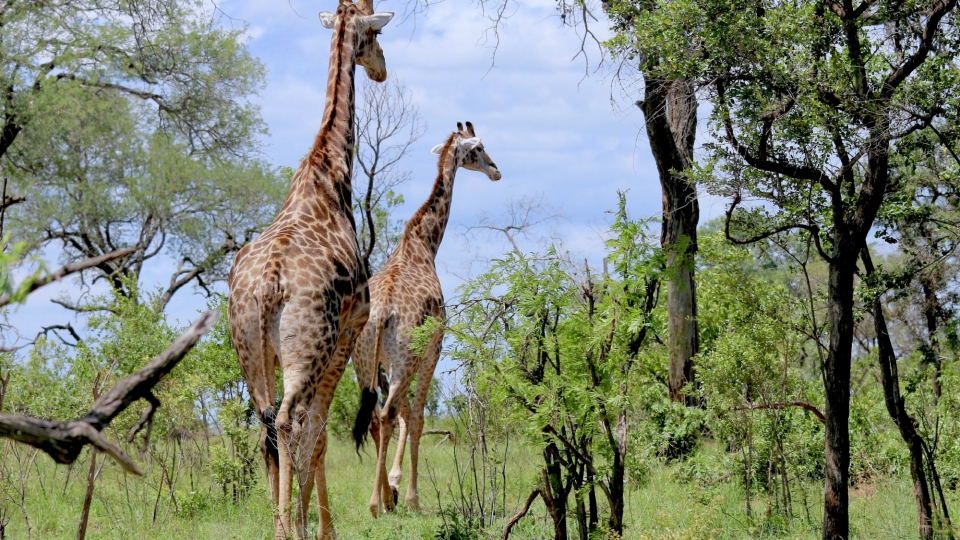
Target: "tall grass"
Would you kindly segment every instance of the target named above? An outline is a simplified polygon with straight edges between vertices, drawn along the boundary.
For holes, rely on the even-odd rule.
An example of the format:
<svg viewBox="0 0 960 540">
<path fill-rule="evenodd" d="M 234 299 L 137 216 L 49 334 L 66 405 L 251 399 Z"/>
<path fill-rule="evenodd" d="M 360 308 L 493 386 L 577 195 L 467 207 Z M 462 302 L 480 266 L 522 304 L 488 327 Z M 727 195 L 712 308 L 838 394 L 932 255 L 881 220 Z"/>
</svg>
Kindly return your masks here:
<svg viewBox="0 0 960 540">
<path fill-rule="evenodd" d="M 166 474 L 157 461 L 146 460 L 146 478 L 127 476 L 109 461 L 104 465 L 97 480 L 87 537 L 93 539 L 272 539 L 271 509 L 262 476 L 248 495 L 235 502 L 230 494 L 225 495 L 200 462 L 174 471 L 168 464 Z M 794 519 L 788 522 L 764 515 L 765 499 L 755 493 L 753 519 L 747 519 L 741 483 L 729 480 L 706 486 L 679 482 L 676 465 L 654 468 L 644 485 L 628 488 L 625 539 L 726 539 L 759 538 L 814 539 L 820 537 L 821 485 L 803 483 L 794 495 Z M 370 447 L 358 457 L 349 443 L 331 438 L 327 472 L 336 529 L 341 539 L 432 539 L 451 519 L 452 499 L 460 488 L 454 473 L 452 443 L 448 441 L 434 447 L 439 438 L 426 436 L 422 445 L 420 516 L 406 512 L 403 502 L 407 477 L 401 487 L 399 511 L 373 519 L 368 510 L 375 456 Z M 10 502 L 20 478 L 7 476 L 1 480 L 6 500 L 7 537 L 19 539 L 28 537 L 38 539 L 75 539 L 90 458 L 87 453 L 72 468 L 57 466 L 42 454 L 32 459 L 34 450 L 19 446 L 20 462 L 6 471 L 22 471 L 26 486 L 23 509 Z M 851 489 L 853 538 L 880 539 L 916 539 L 914 503 L 908 478 L 883 478 Z M 534 448 L 517 445 L 508 457 L 507 514 L 515 512 L 535 485 L 539 455 Z M 516 539 L 550 539 L 552 527 L 539 500 L 510 536 Z M 509 514 L 481 533 L 477 538 L 499 538 Z M 311 510 L 311 535 L 316 533 L 316 503 Z M 191 445 L 172 445 L 172 451 L 187 453 Z M 569 518 L 570 535 L 576 535 L 575 519 Z M 171 489 L 165 474 L 176 475 Z"/>
</svg>

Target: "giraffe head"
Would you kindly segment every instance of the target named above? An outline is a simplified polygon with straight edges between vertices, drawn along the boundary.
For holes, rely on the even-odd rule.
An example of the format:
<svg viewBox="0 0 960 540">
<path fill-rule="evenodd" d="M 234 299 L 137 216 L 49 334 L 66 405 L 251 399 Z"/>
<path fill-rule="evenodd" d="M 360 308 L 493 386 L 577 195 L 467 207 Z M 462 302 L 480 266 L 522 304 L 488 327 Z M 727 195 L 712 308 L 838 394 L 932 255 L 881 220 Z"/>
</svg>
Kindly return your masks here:
<svg viewBox="0 0 960 540">
<path fill-rule="evenodd" d="M 445 143 L 435 146 L 430 152 L 435 155 L 441 155 L 443 148 L 450 144 L 455 145 L 457 167 L 461 167 L 486 174 L 491 180 L 496 181 L 501 179 L 501 174 L 496 165 L 485 150 L 480 138 L 476 136 L 473 125 L 466 121 L 466 128 L 458 121 L 456 130 Z"/>
<path fill-rule="evenodd" d="M 329 29 L 334 29 L 339 20 L 344 20 L 346 24 L 355 24 L 357 32 L 356 49 L 356 64 L 363 66 L 368 77 L 377 82 L 382 82 L 386 79 L 387 73 L 383 52 L 377 40 L 382 29 L 395 15 L 391 12 L 374 12 L 371 0 L 360 0 L 355 4 L 350 0 L 340 0 L 336 13 L 322 12 L 319 15 L 322 25 Z"/>
</svg>

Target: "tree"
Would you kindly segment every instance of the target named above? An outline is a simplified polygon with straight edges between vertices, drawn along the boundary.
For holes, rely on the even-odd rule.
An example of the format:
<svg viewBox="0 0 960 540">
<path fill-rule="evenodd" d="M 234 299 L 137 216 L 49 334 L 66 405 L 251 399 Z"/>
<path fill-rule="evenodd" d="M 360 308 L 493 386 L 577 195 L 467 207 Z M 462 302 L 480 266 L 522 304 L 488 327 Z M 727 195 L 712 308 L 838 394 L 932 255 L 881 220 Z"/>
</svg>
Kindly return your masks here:
<svg viewBox="0 0 960 540">
<path fill-rule="evenodd" d="M 854 324 L 854 281 L 857 260 L 884 201 L 902 187 L 892 180 L 899 141 L 913 133 L 931 130 L 955 114 L 951 103 L 960 85 L 952 62 L 958 54 L 953 0 L 904 5 L 896 2 L 852 2 L 744 3 L 725 0 L 707 2 L 675 1 L 655 13 L 640 11 L 628 31 L 645 47 L 643 56 L 663 59 L 661 68 L 677 77 L 706 81 L 713 110 L 712 120 L 720 141 L 711 146 L 713 170 L 701 177 L 711 192 L 733 198 L 727 212 L 727 236 L 736 243 L 750 243 L 784 230 L 803 229 L 812 233 L 820 256 L 827 262 L 829 275 L 827 299 L 830 340 L 821 370 L 826 397 L 825 416 L 826 461 L 823 539 L 849 538 L 848 496 L 850 381 L 851 353 Z M 626 1 L 613 9 L 625 12 L 638 11 Z M 742 208 L 745 197 L 755 198 L 763 203 Z"/>
<path fill-rule="evenodd" d="M 95 257 L 119 248 L 132 247 L 135 253 L 96 267 L 97 275 L 123 291 L 122 278 L 137 278 L 145 262 L 166 251 L 177 264 L 164 294 L 164 304 L 181 288 L 192 281 L 202 288 L 225 276 L 228 257 L 269 221 L 282 196 L 283 183 L 276 171 L 255 159 L 258 135 L 264 131 L 258 109 L 245 99 L 262 85 L 264 70 L 242 44 L 241 31 L 220 30 L 217 19 L 196 0 L 129 2 L 125 0 L 59 0 L 50 5 L 12 0 L 0 10 L 3 38 L 0 42 L 0 80 L 6 93 L 1 101 L 0 169 L 10 178 L 9 192 L 27 200 L 9 210 L 10 232 L 36 249 L 59 243 L 68 258 Z"/>
<path fill-rule="evenodd" d="M 503 411 L 539 446 L 543 458 L 540 484 L 534 488 L 522 512 L 508 522 L 505 538 L 538 496 L 542 498 L 554 525 L 554 538 L 567 539 L 567 513 L 577 516 L 580 538 L 585 538 L 599 527 L 598 487 L 608 501 L 607 528 L 622 535 L 624 516 L 628 421 L 640 351 L 648 347 L 655 321 L 651 314 L 658 303 L 662 253 L 646 241 L 646 223 L 629 219 L 622 193 L 608 248 L 613 273 L 595 277 L 589 267 L 578 269 L 554 246 L 544 256 L 511 251 L 484 273 L 462 285 L 461 307 L 450 328 L 457 341 L 452 356 L 465 364 L 489 408 Z M 567 500 L 573 493 L 577 507 L 570 513 Z"/>
<path fill-rule="evenodd" d="M 391 221 L 390 210 L 403 203 L 403 197 L 393 190 L 410 179 L 410 171 L 400 168 L 400 161 L 409 153 L 410 147 L 425 133 L 426 125 L 419 116 L 419 109 L 413 102 L 402 81 L 392 79 L 385 84 L 364 83 L 361 90 L 361 100 L 356 119 L 358 145 L 355 157 L 358 167 L 354 167 L 354 196 L 357 203 L 358 240 L 371 274 L 384 264 L 402 235 L 404 221 Z"/>
</svg>

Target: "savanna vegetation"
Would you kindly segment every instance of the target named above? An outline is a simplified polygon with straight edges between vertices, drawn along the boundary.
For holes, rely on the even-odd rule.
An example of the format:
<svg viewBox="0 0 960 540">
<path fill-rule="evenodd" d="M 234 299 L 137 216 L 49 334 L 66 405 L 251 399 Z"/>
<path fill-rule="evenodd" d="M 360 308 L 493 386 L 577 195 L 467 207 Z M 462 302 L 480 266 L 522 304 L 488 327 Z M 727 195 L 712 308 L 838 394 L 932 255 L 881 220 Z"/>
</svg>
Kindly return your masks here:
<svg viewBox="0 0 960 540">
<path fill-rule="evenodd" d="M 595 6 L 578 1 L 557 3 L 567 25 L 595 24 L 588 10 L 604 10 L 614 36 L 602 45 L 618 76 L 643 90 L 637 98 L 661 182 L 664 208 L 661 216 L 631 216 L 627 202 L 637 193 L 611 193 L 606 249 L 594 265 L 571 254 L 560 239 L 519 246 L 515 237 L 551 222 L 529 201 L 481 224 L 513 247 L 447 293 L 448 321 L 427 320 L 412 343 L 418 348 L 440 324 L 447 326 L 446 356 L 458 369 L 431 390 L 420 480 L 422 514 L 399 511 L 371 520 L 367 507 L 375 455 L 349 443 L 360 391 L 349 368 L 336 392 L 327 425 L 332 444 L 327 467 L 335 524 L 343 538 L 689 538 L 954 538 L 960 473 L 960 270 L 960 126 L 958 118 L 960 36 L 955 1 L 907 2 L 612 0 Z M 250 98 L 264 83 L 264 67 L 204 3 L 192 0 L 9 0 L 0 5 L 0 165 L 4 187 L 0 205 L 0 410 L 0 507 L 0 538 L 270 538 L 273 521 L 258 439 L 260 429 L 234 351 L 220 288 L 235 252 L 271 222 L 283 198 L 291 169 L 266 163 L 256 151 L 265 126 Z M 354 198 L 360 246 L 372 270 L 382 265 L 403 229 L 396 210 L 408 147 L 423 134 L 423 120 L 401 82 L 359 90 Z M 128 403 L 64 453 L 22 444 L 24 418 L 54 429 L 86 417 L 97 400 L 164 352 L 187 328 L 164 315 L 171 298 L 189 285 L 207 292 L 207 310 L 223 315 L 175 367 L 130 399 L 146 399 L 147 415 Z M 84 316 L 86 330 L 52 320 L 39 336 L 20 336 L 15 305 L 49 280 L 78 277 L 84 294 L 56 301 Z M 726 200 L 725 216 L 705 223 L 699 219 L 698 190 Z M 140 278 L 145 266 L 171 260 L 169 284 L 146 290 Z M 53 252 L 68 265 L 58 271 L 42 259 Z"/>
</svg>

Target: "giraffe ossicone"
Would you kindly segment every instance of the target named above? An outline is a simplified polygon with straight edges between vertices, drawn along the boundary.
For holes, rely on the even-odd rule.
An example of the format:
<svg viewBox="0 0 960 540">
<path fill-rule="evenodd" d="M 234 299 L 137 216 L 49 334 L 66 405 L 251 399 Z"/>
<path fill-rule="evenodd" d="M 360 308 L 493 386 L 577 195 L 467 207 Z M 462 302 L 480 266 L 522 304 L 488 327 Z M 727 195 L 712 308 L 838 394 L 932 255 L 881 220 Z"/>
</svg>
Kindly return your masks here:
<svg viewBox="0 0 960 540">
<path fill-rule="evenodd" d="M 438 173 L 430 196 L 407 223 L 402 238 L 382 269 L 370 279 L 370 317 L 358 340 L 352 357 L 361 391 L 361 402 L 353 432 L 359 450 L 368 429 L 377 446 L 377 471 L 369 508 L 373 516 L 377 516 L 382 505 L 388 512 L 395 507 L 394 491 L 399 489 L 402 461 L 408 434 L 410 441 L 410 473 L 406 501 L 411 510 L 419 510 L 417 475 L 420 439 L 423 428 L 423 413 L 429 386 L 440 355 L 444 330 L 442 325 L 434 332 L 420 357 L 409 349 L 413 329 L 422 325 L 429 316 L 441 321 L 446 320 L 443 294 L 435 267 L 435 260 L 449 217 L 454 179 L 459 167 L 482 172 L 491 180 L 500 180 L 501 173 L 484 148 L 471 123 L 467 122 L 466 129 L 458 122 L 458 130 L 431 151 L 439 156 Z M 400 421 L 400 436 L 392 469 L 388 477 L 386 470 L 386 455 L 396 419 Z M 384 366 L 389 378 L 389 389 L 382 409 L 378 410 L 379 365 Z M 415 375 L 417 380 L 414 401 L 411 407 L 406 394 Z"/>
</svg>

